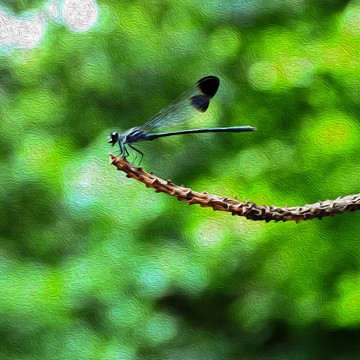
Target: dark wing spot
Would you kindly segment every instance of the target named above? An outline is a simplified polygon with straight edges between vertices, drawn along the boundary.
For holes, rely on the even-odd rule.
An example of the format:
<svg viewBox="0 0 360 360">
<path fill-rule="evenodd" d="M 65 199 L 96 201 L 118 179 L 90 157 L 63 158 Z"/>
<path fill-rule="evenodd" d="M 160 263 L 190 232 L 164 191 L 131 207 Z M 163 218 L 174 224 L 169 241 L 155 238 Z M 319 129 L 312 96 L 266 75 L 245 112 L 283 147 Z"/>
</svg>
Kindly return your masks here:
<svg viewBox="0 0 360 360">
<path fill-rule="evenodd" d="M 208 76 L 201 79 L 197 82 L 198 86 L 203 93 L 205 95 L 206 95 L 211 98 L 215 95 L 218 89 L 220 82 L 219 78 L 215 76 Z"/>
<path fill-rule="evenodd" d="M 209 105 L 209 98 L 203 95 L 195 95 L 190 98 L 191 102 L 191 105 L 199 111 L 204 112 L 206 111 Z"/>
</svg>

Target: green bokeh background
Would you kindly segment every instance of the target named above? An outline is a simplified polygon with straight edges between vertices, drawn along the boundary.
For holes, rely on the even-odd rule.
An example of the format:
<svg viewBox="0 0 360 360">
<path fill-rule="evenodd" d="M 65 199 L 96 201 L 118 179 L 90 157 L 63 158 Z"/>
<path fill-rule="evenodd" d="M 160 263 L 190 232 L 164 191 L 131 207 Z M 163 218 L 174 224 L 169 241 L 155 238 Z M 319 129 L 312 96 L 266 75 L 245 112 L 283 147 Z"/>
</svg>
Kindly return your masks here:
<svg viewBox="0 0 360 360">
<path fill-rule="evenodd" d="M 296 224 L 256 222 L 180 202 L 164 194 L 157 194 L 109 165 L 107 137 L 110 131 L 122 131 L 141 124 L 202 76 L 218 75 L 222 84 L 201 126 L 253 125 L 258 132 L 239 134 L 208 134 L 160 139 L 137 146 L 145 153 L 143 169 L 193 189 L 275 206 L 295 206 L 359 192 L 360 88 L 360 1 L 327 0 L 167 1 L 98 1 L 99 17 L 95 26 L 81 34 L 50 20 L 39 44 L 30 50 L 18 49 L 0 57 L 0 359 L 208 359 L 360 359 L 360 283 L 359 216 L 358 212 Z M 46 2 L 29 0 L 2 3 L 17 16 L 28 10 L 42 10 Z"/>
</svg>

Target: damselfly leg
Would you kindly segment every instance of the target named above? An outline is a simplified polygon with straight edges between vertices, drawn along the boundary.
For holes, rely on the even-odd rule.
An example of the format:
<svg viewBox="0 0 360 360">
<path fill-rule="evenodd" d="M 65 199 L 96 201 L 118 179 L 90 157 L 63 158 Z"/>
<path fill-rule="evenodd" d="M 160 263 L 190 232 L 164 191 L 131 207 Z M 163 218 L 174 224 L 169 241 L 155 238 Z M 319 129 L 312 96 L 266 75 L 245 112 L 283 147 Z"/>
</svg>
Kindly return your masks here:
<svg viewBox="0 0 360 360">
<path fill-rule="evenodd" d="M 138 165 L 139 167 L 141 163 L 143 158 L 143 153 L 137 149 L 133 146 L 129 144 L 129 148 L 130 147 L 132 151 L 135 156 L 135 157 L 131 164 L 129 165 L 132 165 L 135 161 L 137 157 L 136 151 L 137 152 L 141 155 L 141 157 Z"/>
<path fill-rule="evenodd" d="M 158 138 L 170 136 L 201 133 L 222 132 L 243 132 L 256 130 L 256 128 L 249 126 L 221 127 L 184 130 L 159 133 L 150 133 L 150 131 L 171 126 L 183 124 L 194 119 L 207 111 L 209 105 L 211 100 L 215 95 L 219 87 L 220 81 L 216 76 L 206 76 L 201 79 L 165 108 L 161 110 L 147 122 L 141 126 L 134 127 L 121 134 L 114 132 L 110 134 L 108 142 L 114 145 L 119 143 L 120 153 L 125 160 L 130 154 L 130 150 L 134 158 L 131 165 L 135 162 L 138 156 L 137 153 L 141 155 L 139 165 L 141 164 L 144 154 L 132 145 L 132 144 L 144 141 L 150 141 Z"/>
<path fill-rule="evenodd" d="M 126 147 L 126 145 L 120 142 L 121 146 L 122 147 L 124 156 L 123 157 L 125 158 L 129 156 L 130 155 Z"/>
</svg>

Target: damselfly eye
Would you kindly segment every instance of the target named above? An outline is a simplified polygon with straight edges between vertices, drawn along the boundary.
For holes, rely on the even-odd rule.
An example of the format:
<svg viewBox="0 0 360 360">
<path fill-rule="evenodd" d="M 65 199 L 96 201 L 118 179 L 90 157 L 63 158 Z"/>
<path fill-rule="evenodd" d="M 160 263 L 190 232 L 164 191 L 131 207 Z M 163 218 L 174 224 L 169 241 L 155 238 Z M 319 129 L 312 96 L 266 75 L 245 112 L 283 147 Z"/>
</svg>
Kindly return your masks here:
<svg viewBox="0 0 360 360">
<path fill-rule="evenodd" d="M 113 132 L 109 137 L 108 143 L 110 143 L 114 146 L 117 142 L 119 137 L 119 133 L 117 132 Z"/>
<path fill-rule="evenodd" d="M 181 95 L 176 100 L 160 111 L 144 124 L 137 127 L 133 127 L 126 131 L 120 134 L 116 132 L 112 133 L 109 138 L 109 143 L 115 144 L 118 143 L 121 156 L 126 159 L 132 153 L 135 158 L 132 163 L 134 163 L 138 152 L 141 156 L 140 163 L 144 154 L 134 147 L 133 144 L 145 141 L 150 141 L 161 137 L 200 133 L 212 133 L 216 132 L 220 133 L 227 132 L 247 132 L 256 130 L 256 128 L 249 126 L 206 128 L 165 132 L 159 133 L 149 133 L 153 130 L 183 124 L 191 120 L 207 111 L 210 101 L 215 95 L 218 89 L 220 82 L 219 78 L 215 76 L 207 76 L 202 78 Z"/>
</svg>

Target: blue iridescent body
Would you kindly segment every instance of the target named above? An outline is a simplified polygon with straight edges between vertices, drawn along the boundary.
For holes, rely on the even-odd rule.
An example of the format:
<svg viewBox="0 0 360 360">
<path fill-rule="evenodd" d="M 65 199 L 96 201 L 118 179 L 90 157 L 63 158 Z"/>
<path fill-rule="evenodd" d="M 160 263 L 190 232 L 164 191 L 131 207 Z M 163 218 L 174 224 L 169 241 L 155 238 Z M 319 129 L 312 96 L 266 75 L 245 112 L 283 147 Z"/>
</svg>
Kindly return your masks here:
<svg viewBox="0 0 360 360">
<path fill-rule="evenodd" d="M 211 99 L 216 93 L 220 82 L 218 78 L 214 76 L 208 76 L 201 79 L 172 103 L 158 113 L 142 126 L 138 127 L 134 127 L 121 134 L 114 132 L 110 135 L 108 142 L 114 146 L 118 142 L 120 149 L 120 153 L 125 158 L 130 155 L 126 147 L 127 145 L 135 156 L 134 162 L 137 156 L 136 151 L 141 155 L 140 164 L 143 157 L 143 153 L 134 147 L 132 144 L 144 141 L 148 141 L 167 136 L 201 133 L 216 132 L 245 132 L 257 130 L 256 128 L 249 126 L 225 127 L 184 130 L 172 132 L 148 134 L 151 130 L 184 123 L 190 120 L 198 114 L 204 113 L 207 109 Z"/>
</svg>

